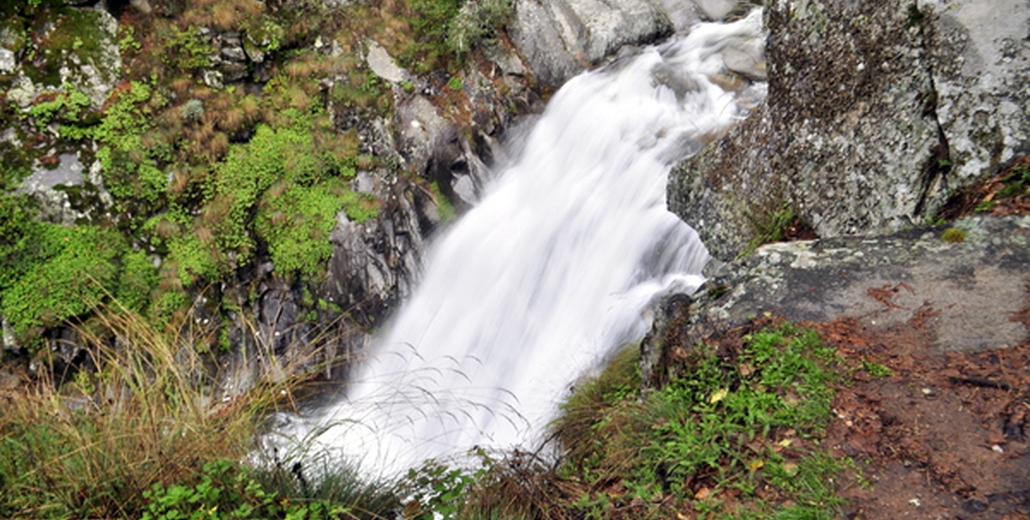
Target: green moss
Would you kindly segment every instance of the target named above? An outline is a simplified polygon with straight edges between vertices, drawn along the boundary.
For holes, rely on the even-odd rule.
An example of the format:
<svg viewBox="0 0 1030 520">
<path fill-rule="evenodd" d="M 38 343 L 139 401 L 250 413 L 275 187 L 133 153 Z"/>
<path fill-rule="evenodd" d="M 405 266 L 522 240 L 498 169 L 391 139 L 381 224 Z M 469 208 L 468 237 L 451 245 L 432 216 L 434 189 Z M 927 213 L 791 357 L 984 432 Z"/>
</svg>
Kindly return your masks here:
<svg viewBox="0 0 1030 520">
<path fill-rule="evenodd" d="M 955 243 L 963 242 L 966 237 L 966 231 L 956 228 L 949 228 L 942 233 L 941 238 L 944 242 Z"/>
<path fill-rule="evenodd" d="M 33 263 L 19 279 L 12 284 L 3 296 L 3 313 L 17 334 L 22 335 L 34 327 L 52 326 L 70 318 L 84 315 L 108 298 L 108 288 L 114 288 L 120 268 L 119 259 L 127 246 L 123 238 L 116 232 L 93 226 L 67 228 L 52 224 L 45 224 L 44 232 L 39 238 L 49 243 L 48 249 L 61 249 L 55 256 Z"/>
<path fill-rule="evenodd" d="M 315 143 L 313 127 L 321 119 L 295 111 L 286 113 L 292 125 L 278 128 L 260 124 L 253 138 L 246 144 L 234 146 L 223 164 L 218 166 L 216 178 L 207 208 L 211 214 L 225 212 L 215 228 L 219 250 L 235 253 L 237 263 L 248 262 L 256 246 L 256 236 L 266 243 L 280 274 L 297 271 L 304 274 L 315 274 L 332 251 L 327 237 L 335 223 L 335 213 L 344 208 L 354 220 L 361 221 L 376 216 L 378 208 L 373 199 L 351 192 L 342 181 L 353 176 L 352 157 L 343 157 Z"/>
<path fill-rule="evenodd" d="M 300 125 L 278 129 L 273 129 L 266 125 L 259 125 L 255 134 L 249 143 L 232 147 L 225 162 L 218 166 L 212 200 L 216 204 L 227 205 L 227 214 L 217 226 L 219 244 L 223 249 L 237 252 L 245 262 L 253 252 L 254 242 L 249 232 L 250 218 L 261 195 L 275 183 L 291 177 L 300 180 L 316 178 L 319 174 L 318 159 L 314 153 L 311 135 Z"/>
<path fill-rule="evenodd" d="M 35 207 L 27 196 L 3 195 L 0 199 L 0 310 L 20 337 L 32 342 L 35 329 L 56 325 L 66 320 L 88 314 L 96 305 L 110 301 L 112 296 L 120 300 L 127 308 L 138 311 L 146 308 L 156 281 L 156 270 L 144 254 L 132 251 L 123 237 L 114 230 L 95 226 L 67 227 L 37 221 Z"/>
<path fill-rule="evenodd" d="M 296 272 L 306 277 L 316 277 L 324 274 L 324 266 L 333 250 L 328 237 L 336 223 L 335 215 L 343 205 L 341 197 L 334 193 L 334 182 L 327 182 L 308 187 L 293 185 L 274 191 L 263 198 L 255 226 L 259 237 L 269 244 L 269 250 L 277 272 L 283 274 Z"/>
<path fill-rule="evenodd" d="M 113 95 L 103 114 L 102 122 L 90 133 L 101 145 L 96 155 L 104 172 L 105 186 L 114 198 L 114 212 L 126 217 L 121 221 L 133 232 L 137 231 L 147 217 L 161 210 L 165 205 L 168 176 L 163 170 L 164 165 L 173 159 L 173 143 L 153 139 L 155 131 L 152 105 L 165 103 L 164 99 L 155 93 L 147 83 L 132 82 L 129 86 Z"/>
<path fill-rule="evenodd" d="M 153 293 L 158 281 L 157 272 L 152 262 L 145 253 L 137 251 L 129 251 L 121 258 L 122 268 L 121 273 L 117 280 L 114 294 L 118 301 L 127 308 L 135 311 L 142 312 L 148 308 L 153 297 Z"/>
<path fill-rule="evenodd" d="M 35 220 L 38 212 L 33 199 L 27 195 L 0 194 L 0 304 L 3 300 L 3 295 L 17 280 L 21 279 L 33 264 L 54 257 L 60 250 L 59 244 L 51 240 L 46 240 L 47 225 Z"/>
<path fill-rule="evenodd" d="M 170 238 L 168 242 L 168 255 L 166 261 L 177 269 L 177 277 L 182 287 L 190 287 L 200 280 L 212 281 L 217 280 L 230 269 L 224 262 L 221 253 L 213 244 L 202 242 L 195 233 L 188 232 Z"/>
</svg>

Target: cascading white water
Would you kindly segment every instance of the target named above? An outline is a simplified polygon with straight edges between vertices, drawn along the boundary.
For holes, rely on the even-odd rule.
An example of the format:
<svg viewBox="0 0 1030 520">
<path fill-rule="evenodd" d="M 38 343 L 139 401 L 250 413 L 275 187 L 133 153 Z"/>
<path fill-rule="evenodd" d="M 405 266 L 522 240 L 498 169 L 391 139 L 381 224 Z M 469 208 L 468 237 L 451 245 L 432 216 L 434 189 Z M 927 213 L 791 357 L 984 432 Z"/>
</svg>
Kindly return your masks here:
<svg viewBox="0 0 1030 520">
<path fill-rule="evenodd" d="M 302 439 L 316 431 L 318 444 L 336 447 L 367 470 L 392 475 L 425 459 L 448 457 L 477 446 L 490 449 L 532 448 L 575 380 L 595 369 L 622 344 L 640 339 L 649 325 L 645 312 L 657 297 L 672 292 L 691 292 L 699 286 L 707 252 L 694 231 L 665 209 L 665 187 L 669 166 L 729 127 L 743 115 L 733 95 L 716 86 L 710 77 L 723 71 L 721 47 L 760 38 L 760 12 L 727 25 L 706 24 L 695 27 L 687 37 L 574 78 L 556 94 L 530 134 L 520 158 L 498 176 L 481 201 L 432 246 L 420 286 L 401 309 L 385 338 L 357 370 L 344 398 L 314 419 L 296 422 L 284 432 Z"/>
</svg>

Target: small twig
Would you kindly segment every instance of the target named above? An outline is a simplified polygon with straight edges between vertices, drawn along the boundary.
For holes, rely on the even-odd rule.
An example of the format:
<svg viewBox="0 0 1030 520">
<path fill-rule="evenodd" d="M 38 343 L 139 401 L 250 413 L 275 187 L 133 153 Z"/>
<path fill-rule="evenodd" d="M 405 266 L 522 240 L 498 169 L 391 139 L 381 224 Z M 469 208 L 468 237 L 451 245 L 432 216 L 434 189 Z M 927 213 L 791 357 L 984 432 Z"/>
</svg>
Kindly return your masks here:
<svg viewBox="0 0 1030 520">
<path fill-rule="evenodd" d="M 949 382 L 953 384 L 961 384 L 986 388 L 991 388 L 1009 391 L 1012 387 L 1007 383 L 980 378 L 960 377 L 949 377 Z"/>
</svg>

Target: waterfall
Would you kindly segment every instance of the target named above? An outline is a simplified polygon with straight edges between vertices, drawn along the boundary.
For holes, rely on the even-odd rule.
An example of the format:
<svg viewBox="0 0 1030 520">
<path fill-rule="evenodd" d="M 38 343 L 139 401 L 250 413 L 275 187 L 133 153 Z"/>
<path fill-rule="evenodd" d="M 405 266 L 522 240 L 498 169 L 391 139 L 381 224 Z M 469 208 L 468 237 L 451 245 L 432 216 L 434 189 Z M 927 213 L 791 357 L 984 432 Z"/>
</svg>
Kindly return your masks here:
<svg viewBox="0 0 1030 520">
<path fill-rule="evenodd" d="M 299 438 L 316 433 L 319 445 L 334 447 L 366 469 L 392 475 L 427 458 L 448 458 L 478 446 L 487 449 L 534 448 L 576 379 L 593 372 L 622 345 L 640 339 L 650 325 L 647 311 L 656 299 L 671 292 L 692 292 L 703 282 L 700 272 L 709 255 L 693 230 L 665 209 L 665 183 L 670 166 L 715 138 L 743 116 L 739 93 L 723 91 L 712 78 L 725 72 L 721 51 L 725 46 L 760 41 L 761 15 L 757 12 L 733 24 L 700 24 L 683 39 L 657 46 L 573 79 L 557 92 L 530 133 L 520 156 L 497 175 L 481 201 L 431 245 L 421 282 L 366 360 L 355 370 L 352 383 L 340 400 L 310 420 L 298 421 L 283 430 Z M 760 97 L 761 88 L 745 91 Z"/>
</svg>

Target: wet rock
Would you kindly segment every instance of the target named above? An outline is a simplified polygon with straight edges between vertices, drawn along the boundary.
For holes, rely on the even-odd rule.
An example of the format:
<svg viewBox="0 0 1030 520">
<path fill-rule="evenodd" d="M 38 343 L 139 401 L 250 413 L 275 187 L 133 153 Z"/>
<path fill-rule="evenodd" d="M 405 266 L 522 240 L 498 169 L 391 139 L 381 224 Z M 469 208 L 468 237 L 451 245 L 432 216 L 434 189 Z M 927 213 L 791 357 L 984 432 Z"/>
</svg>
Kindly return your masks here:
<svg viewBox="0 0 1030 520">
<path fill-rule="evenodd" d="M 70 225 L 83 218 L 96 215 L 110 205 L 110 196 L 102 186 L 99 163 L 94 162 L 92 167 L 86 171 L 77 154 L 62 154 L 57 157 L 58 163 L 53 167 L 36 166 L 32 174 L 23 180 L 17 191 L 32 195 L 40 204 L 43 220 Z"/>
<path fill-rule="evenodd" d="M 431 202 L 427 193 L 407 181 L 400 180 L 384 188 L 386 195 L 381 197 L 383 205 L 377 218 L 361 223 L 351 221 L 343 211 L 337 217 L 337 225 L 330 237 L 334 247 L 323 292 L 327 301 L 348 311 L 359 324 L 369 328 L 378 327 L 389 309 L 409 294 L 420 272 L 421 262 L 425 247 L 425 237 L 432 230 L 426 228 L 435 225 L 423 209 Z"/>
<path fill-rule="evenodd" d="M 1027 140 L 1026 83 L 1030 8 L 1013 1 L 1006 10 L 981 2 L 930 3 L 914 5 L 899 0 L 877 5 L 839 1 L 822 2 L 784 1 L 768 4 L 765 18 L 770 32 L 766 52 L 769 81 L 767 105 L 734 131 L 673 170 L 667 193 L 670 209 L 697 228 L 715 256 L 727 261 L 737 255 L 766 219 L 789 206 L 822 237 L 897 230 L 931 218 L 950 194 L 1030 146 Z M 733 51 L 726 62 L 729 69 L 737 69 L 740 61 Z"/>
<path fill-rule="evenodd" d="M 624 45 L 652 42 L 671 33 L 674 28 L 665 11 L 644 0 L 620 0 L 616 2 L 604 2 L 597 0 L 516 0 L 515 5 L 516 17 L 509 29 L 514 45 L 527 60 L 538 80 L 545 85 L 558 86 L 573 75 L 598 62 Z"/>
</svg>

